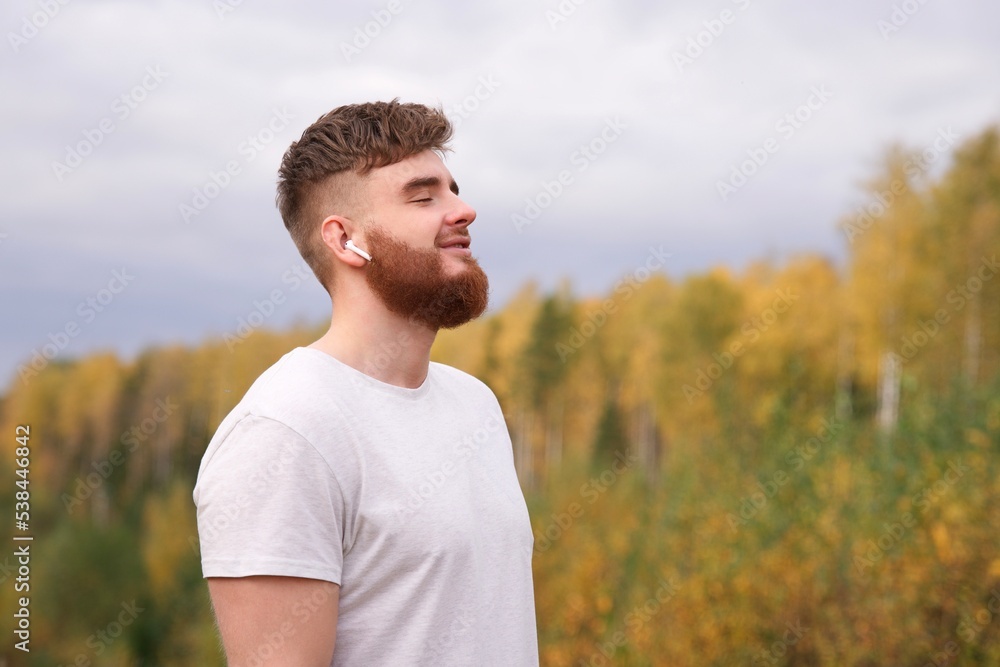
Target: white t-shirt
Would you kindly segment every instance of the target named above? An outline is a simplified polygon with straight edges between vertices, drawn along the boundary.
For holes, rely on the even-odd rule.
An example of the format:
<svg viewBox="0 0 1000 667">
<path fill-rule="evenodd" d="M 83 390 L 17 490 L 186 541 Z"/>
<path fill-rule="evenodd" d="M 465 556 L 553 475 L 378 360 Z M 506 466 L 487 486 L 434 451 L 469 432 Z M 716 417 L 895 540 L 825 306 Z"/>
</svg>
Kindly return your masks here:
<svg viewBox="0 0 1000 667">
<path fill-rule="evenodd" d="M 484 383 L 452 367 L 431 362 L 426 381 L 416 390 L 382 383 L 313 348 L 296 348 L 262 374 L 220 426 L 204 454 L 194 492 L 204 577 L 279 575 L 325 580 L 341 585 L 333 665 L 402 667 L 408 665 L 516 667 L 539 664 L 530 560 L 534 541 L 524 500 L 515 472 L 510 438 L 497 399 Z M 307 600 L 292 615 L 301 617 L 312 612 Z"/>
</svg>

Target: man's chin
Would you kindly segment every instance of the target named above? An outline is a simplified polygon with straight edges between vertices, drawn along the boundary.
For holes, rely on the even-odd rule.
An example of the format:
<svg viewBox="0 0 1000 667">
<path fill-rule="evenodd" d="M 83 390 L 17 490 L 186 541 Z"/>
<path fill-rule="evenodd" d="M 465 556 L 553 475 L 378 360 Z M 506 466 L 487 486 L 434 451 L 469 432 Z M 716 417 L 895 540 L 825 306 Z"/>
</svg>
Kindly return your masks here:
<svg viewBox="0 0 1000 667">
<path fill-rule="evenodd" d="M 449 277 L 460 275 L 470 270 L 480 268 L 477 260 L 470 254 L 461 254 L 451 251 L 444 251 L 441 266 L 442 274 Z"/>
<path fill-rule="evenodd" d="M 443 248 L 438 253 L 444 258 L 463 263 L 474 263 L 476 261 L 471 252 L 468 248 Z"/>
</svg>

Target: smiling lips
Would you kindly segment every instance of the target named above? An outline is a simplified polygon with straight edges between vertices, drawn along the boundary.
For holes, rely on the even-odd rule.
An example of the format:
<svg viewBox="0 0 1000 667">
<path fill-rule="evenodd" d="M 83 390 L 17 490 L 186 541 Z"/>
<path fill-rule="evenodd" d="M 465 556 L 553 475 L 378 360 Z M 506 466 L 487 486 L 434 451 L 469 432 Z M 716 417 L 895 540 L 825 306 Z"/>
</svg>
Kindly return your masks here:
<svg viewBox="0 0 1000 667">
<path fill-rule="evenodd" d="M 462 236 L 454 237 L 438 245 L 443 249 L 460 251 L 463 254 L 471 254 L 470 248 L 471 239 L 468 235 Z"/>
</svg>

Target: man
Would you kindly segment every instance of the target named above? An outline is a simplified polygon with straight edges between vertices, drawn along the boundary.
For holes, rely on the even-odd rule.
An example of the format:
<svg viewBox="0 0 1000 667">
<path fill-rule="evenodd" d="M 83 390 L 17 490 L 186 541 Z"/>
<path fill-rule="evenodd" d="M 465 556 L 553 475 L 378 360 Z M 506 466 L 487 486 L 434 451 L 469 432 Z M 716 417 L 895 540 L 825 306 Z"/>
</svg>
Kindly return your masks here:
<svg viewBox="0 0 1000 667">
<path fill-rule="evenodd" d="M 280 171 L 277 202 L 285 224 L 301 254 L 332 297 L 333 313 L 329 331 L 310 346 L 293 350 L 262 374 L 218 429 L 203 458 L 195 491 L 203 568 L 230 667 L 249 665 L 396 667 L 410 665 L 538 665 L 531 567 L 533 540 L 526 507 L 515 473 L 510 440 L 497 399 L 483 383 L 456 369 L 428 361 L 437 330 L 456 327 L 480 315 L 487 305 L 488 281 L 470 251 L 469 227 L 476 217 L 441 159 L 453 130 L 440 110 L 395 102 L 341 106 L 317 120 L 285 154 Z"/>
</svg>

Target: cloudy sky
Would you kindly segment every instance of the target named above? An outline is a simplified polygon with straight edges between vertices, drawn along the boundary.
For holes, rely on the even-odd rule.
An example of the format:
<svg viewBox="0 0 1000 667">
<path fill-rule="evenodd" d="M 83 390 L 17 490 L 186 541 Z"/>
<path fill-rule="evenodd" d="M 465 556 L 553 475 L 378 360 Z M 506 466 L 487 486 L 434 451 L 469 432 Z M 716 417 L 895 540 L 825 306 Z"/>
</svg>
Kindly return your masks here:
<svg viewBox="0 0 1000 667">
<path fill-rule="evenodd" d="M 990 0 L 855 0 L 829 5 L 782 0 L 505 2 L 488 5 L 393 0 L 351 4 L 310 1 L 215 0 L 140 2 L 13 0 L 0 9 L 3 29 L 2 181 L 0 228 L 1 385 L 17 381 L 16 368 L 38 350 L 64 360 L 99 349 L 114 349 L 127 358 L 149 345 L 199 341 L 232 332 L 277 290 L 280 300 L 265 322 L 274 327 L 327 320 L 330 306 L 317 283 L 297 278 L 302 264 L 273 206 L 275 173 L 284 149 L 318 116 L 343 103 L 394 98 L 443 106 L 458 126 L 449 167 L 479 217 L 472 227 L 474 251 L 491 276 L 494 306 L 500 306 L 530 278 L 549 288 L 568 277 L 578 295 L 599 293 L 652 258 L 651 248 L 671 254 L 663 269 L 677 277 L 723 263 L 738 268 L 753 260 L 815 251 L 842 261 L 847 243 L 835 223 L 864 201 L 858 184 L 874 172 L 888 143 L 899 142 L 929 154 L 973 136 L 1000 119 L 1000 5 Z M 935 171 L 948 166 L 944 153 L 928 165 Z"/>
</svg>

